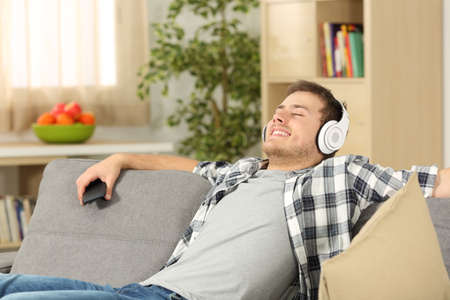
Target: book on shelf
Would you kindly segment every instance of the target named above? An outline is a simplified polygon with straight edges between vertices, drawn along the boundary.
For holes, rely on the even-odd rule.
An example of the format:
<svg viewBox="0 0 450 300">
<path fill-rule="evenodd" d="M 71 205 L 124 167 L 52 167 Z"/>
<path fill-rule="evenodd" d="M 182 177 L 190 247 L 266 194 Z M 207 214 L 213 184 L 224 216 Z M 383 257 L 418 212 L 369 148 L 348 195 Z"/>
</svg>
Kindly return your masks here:
<svg viewBox="0 0 450 300">
<path fill-rule="evenodd" d="M 17 243 L 22 241 L 26 235 L 31 217 L 31 215 L 35 205 L 35 201 L 29 197 L 20 197 L 9 195 L 4 196 L 0 196 L 0 244 Z"/>
<path fill-rule="evenodd" d="M 329 75 L 328 74 L 327 66 L 327 62 L 325 58 L 326 57 L 325 48 L 325 43 L 323 35 L 320 35 L 320 44 L 319 48 L 321 52 L 321 54 L 322 60 L 321 58 L 322 74 L 325 76 Z"/>
<path fill-rule="evenodd" d="M 319 39 L 320 43 L 319 45 L 322 69 L 322 76 L 327 77 L 364 77 L 364 56 L 363 33 L 363 28 L 362 24 L 335 23 L 327 22 L 322 22 L 319 27 L 320 35 Z"/>
<path fill-rule="evenodd" d="M 362 34 L 359 32 L 354 32 L 354 31 L 349 33 L 350 47 L 352 55 L 351 57 L 352 61 L 353 69 L 353 77 L 363 77 L 364 73 L 363 53 L 362 40 Z"/>
<path fill-rule="evenodd" d="M 4 198 L 0 197 L 0 243 L 6 243 L 10 241 L 11 239 L 10 235 L 8 218 L 6 212 L 6 202 Z"/>
<path fill-rule="evenodd" d="M 323 58 L 326 62 L 327 68 L 327 76 L 330 77 L 334 77 L 334 67 L 333 69 L 334 60 L 332 55 L 333 51 L 332 46 L 332 39 L 330 38 L 332 35 L 330 32 L 330 23 L 324 21 L 323 26 L 323 30 L 322 30 L 324 37 L 324 45 L 325 49 L 323 52 L 325 53 L 325 57 Z"/>
</svg>

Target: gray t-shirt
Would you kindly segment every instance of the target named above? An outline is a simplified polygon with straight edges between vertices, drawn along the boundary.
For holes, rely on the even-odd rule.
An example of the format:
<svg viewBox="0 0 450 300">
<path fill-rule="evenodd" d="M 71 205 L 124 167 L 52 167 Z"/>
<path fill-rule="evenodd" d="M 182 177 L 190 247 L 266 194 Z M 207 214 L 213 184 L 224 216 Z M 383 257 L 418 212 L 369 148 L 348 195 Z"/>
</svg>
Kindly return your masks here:
<svg viewBox="0 0 450 300">
<path fill-rule="evenodd" d="M 297 263 L 290 244 L 283 204 L 283 191 L 287 172 L 272 170 L 260 170 L 246 182 L 239 185 L 236 190 L 223 198 L 217 205 L 208 218 L 197 238 L 176 263 L 162 270 L 150 278 L 149 283 L 162 286 L 176 292 L 186 298 L 192 300 L 209 299 L 278 299 L 297 276 Z"/>
</svg>

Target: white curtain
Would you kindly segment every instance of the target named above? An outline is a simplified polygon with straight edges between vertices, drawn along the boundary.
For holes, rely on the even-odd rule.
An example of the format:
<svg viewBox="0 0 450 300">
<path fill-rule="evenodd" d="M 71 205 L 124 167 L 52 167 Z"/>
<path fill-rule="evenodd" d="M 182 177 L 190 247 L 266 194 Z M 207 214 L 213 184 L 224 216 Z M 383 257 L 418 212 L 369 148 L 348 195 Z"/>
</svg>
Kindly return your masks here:
<svg viewBox="0 0 450 300">
<path fill-rule="evenodd" d="M 109 125 L 143 125 L 149 122 L 149 102 L 137 99 L 136 92 L 138 81 L 137 72 L 140 66 L 145 63 L 148 55 L 148 24 L 146 0 L 0 0 L 0 131 L 17 131 L 27 129 L 42 112 L 49 111 L 56 102 L 78 101 L 84 110 L 95 112 L 98 124 Z"/>
</svg>

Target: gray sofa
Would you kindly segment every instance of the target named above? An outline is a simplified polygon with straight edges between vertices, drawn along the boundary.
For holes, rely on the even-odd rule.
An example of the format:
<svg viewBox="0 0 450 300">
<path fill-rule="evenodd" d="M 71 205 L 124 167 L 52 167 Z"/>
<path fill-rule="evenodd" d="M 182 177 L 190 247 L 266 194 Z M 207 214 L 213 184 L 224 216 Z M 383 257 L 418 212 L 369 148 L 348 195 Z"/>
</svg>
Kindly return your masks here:
<svg viewBox="0 0 450 300">
<path fill-rule="evenodd" d="M 159 270 L 167 260 L 211 185 L 204 179 L 191 173 L 178 171 L 146 171 L 126 170 L 122 172 L 116 183 L 112 199 L 81 206 L 77 200 L 75 180 L 82 172 L 96 161 L 83 159 L 60 159 L 49 163 L 45 169 L 40 186 L 37 204 L 29 228 L 29 232 L 15 258 L 11 272 L 67 277 L 116 286 L 144 280 Z M 450 271 L 450 199 L 427 199 L 431 216 L 437 233 L 447 270 Z M 12 261 L 11 254 L 0 254 L 0 268 L 7 268 Z M 355 234 L 375 210 L 367 209 L 355 229 Z"/>
</svg>

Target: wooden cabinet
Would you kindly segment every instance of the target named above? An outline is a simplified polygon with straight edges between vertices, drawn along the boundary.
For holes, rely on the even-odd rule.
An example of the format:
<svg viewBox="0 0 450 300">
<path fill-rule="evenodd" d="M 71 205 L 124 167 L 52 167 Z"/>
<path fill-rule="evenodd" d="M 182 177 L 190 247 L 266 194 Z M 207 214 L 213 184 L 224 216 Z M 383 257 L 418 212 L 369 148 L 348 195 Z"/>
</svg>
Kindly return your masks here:
<svg viewBox="0 0 450 300">
<path fill-rule="evenodd" d="M 262 101 L 262 121 L 264 125 L 269 121 L 275 108 L 285 97 L 286 89 L 289 84 L 299 79 L 315 81 L 331 89 L 335 97 L 347 103 L 351 121 L 348 137 L 344 146 L 338 154 L 354 153 L 370 157 L 372 162 L 396 168 L 409 168 L 414 164 L 424 165 L 435 164 L 442 167 L 443 154 L 442 117 L 442 2 L 438 0 L 261 0 Z M 320 38 L 319 26 L 324 22 L 349 23 L 362 23 L 364 28 L 364 65 L 365 73 L 363 78 L 324 78 L 321 71 Z"/>
</svg>

